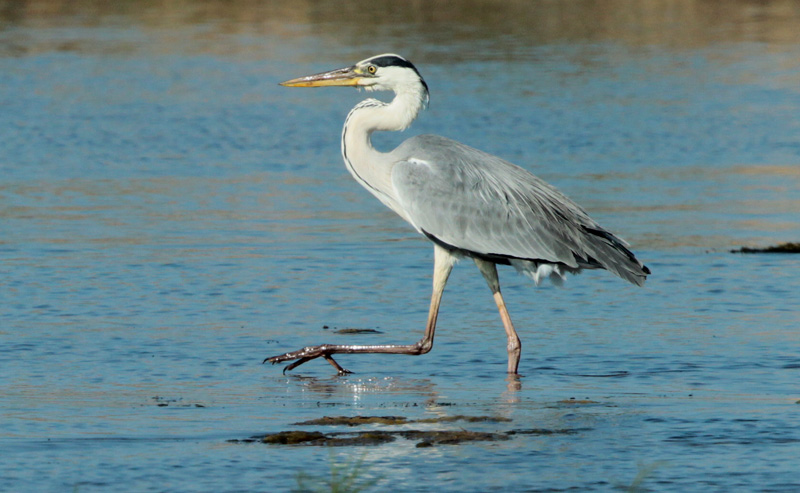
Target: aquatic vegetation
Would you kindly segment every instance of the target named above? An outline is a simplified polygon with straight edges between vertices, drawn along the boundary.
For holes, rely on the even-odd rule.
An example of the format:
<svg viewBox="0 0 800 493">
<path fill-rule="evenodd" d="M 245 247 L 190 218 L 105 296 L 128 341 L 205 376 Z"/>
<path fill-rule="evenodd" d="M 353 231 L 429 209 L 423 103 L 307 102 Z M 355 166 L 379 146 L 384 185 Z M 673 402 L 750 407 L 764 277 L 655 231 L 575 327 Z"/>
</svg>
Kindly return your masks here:
<svg viewBox="0 0 800 493">
<path fill-rule="evenodd" d="M 379 445 L 395 441 L 398 437 L 418 442 L 416 447 L 424 447 L 436 445 L 448 445 L 479 441 L 501 441 L 510 439 L 509 433 L 478 432 L 463 430 L 399 430 L 395 431 L 336 432 L 331 433 L 294 431 L 284 431 L 277 433 L 254 437 L 242 440 L 231 440 L 230 442 L 239 442 L 250 443 L 259 441 L 264 443 L 277 445 L 350 446 Z"/>
<path fill-rule="evenodd" d="M 291 431 L 286 431 L 268 435 L 261 438 L 264 443 L 285 444 L 296 444 L 316 441 L 326 439 L 325 435 L 319 432 Z"/>
<path fill-rule="evenodd" d="M 416 447 L 428 447 L 438 445 L 452 445 L 467 442 L 490 441 L 504 441 L 519 435 L 538 435 L 573 434 L 585 430 L 581 429 L 545 429 L 541 428 L 519 429 L 497 432 L 473 431 L 460 428 L 456 430 L 374 430 L 354 432 L 350 431 L 328 432 L 294 430 L 255 436 L 251 438 L 228 440 L 232 443 L 250 443 L 259 442 L 274 445 L 354 446 L 380 445 L 392 442 L 399 438 L 417 442 Z M 327 416 L 293 424 L 297 426 L 345 426 L 352 427 L 364 425 L 379 425 L 388 426 L 413 424 L 451 423 L 461 421 L 471 423 L 492 422 L 499 423 L 510 422 L 510 418 L 491 416 L 475 416 L 456 415 L 410 420 L 401 416 L 343 416 L 331 417 Z"/>
<path fill-rule="evenodd" d="M 396 416 L 355 416 L 351 417 L 343 416 L 334 417 L 324 416 L 325 417 L 306 421 L 294 423 L 294 425 L 303 426 L 323 425 L 328 426 L 344 425 L 349 426 L 357 426 L 367 424 L 377 424 L 390 425 L 405 424 L 409 422 L 406 417 Z"/>
<path fill-rule="evenodd" d="M 357 426 L 367 424 L 398 425 L 417 423 L 443 423 L 461 421 L 473 423 L 478 422 L 510 422 L 511 420 L 503 417 L 485 416 L 474 416 L 456 415 L 454 416 L 444 416 L 432 418 L 425 418 L 417 420 L 410 420 L 401 416 L 340 416 L 332 417 L 326 416 L 316 419 L 302 422 L 294 423 L 294 425 L 303 426 L 317 426 L 321 425 L 330 426 L 342 425 L 351 426 Z"/>
<path fill-rule="evenodd" d="M 664 466 L 667 463 L 663 461 L 657 461 L 649 464 L 639 463 L 637 474 L 631 483 L 625 490 L 629 493 L 637 493 L 647 491 L 642 485 L 647 479 L 651 477 L 656 470 Z"/>
<path fill-rule="evenodd" d="M 331 456 L 330 465 L 330 473 L 329 477 L 307 475 L 304 471 L 298 472 L 296 478 L 298 487 L 292 491 L 307 492 L 356 493 L 368 490 L 380 482 L 382 478 L 378 477 L 368 478 L 364 477 L 369 467 L 364 465 L 365 453 L 361 457 L 350 462 L 338 463 Z"/>
<path fill-rule="evenodd" d="M 731 250 L 731 253 L 757 254 L 764 253 L 800 253 L 800 242 L 786 242 L 773 246 L 758 248 L 742 247 L 735 250 Z"/>
<path fill-rule="evenodd" d="M 384 333 L 375 329 L 370 329 L 348 328 L 341 329 L 337 329 L 332 332 L 339 334 L 380 334 Z"/>
</svg>

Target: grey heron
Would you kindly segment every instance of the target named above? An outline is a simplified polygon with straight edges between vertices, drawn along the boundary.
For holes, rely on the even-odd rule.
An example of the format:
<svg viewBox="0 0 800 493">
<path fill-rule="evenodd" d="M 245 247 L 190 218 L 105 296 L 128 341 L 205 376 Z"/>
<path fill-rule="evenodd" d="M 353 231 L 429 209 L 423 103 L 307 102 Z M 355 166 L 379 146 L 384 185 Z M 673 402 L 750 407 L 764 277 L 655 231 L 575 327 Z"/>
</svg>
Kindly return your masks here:
<svg viewBox="0 0 800 493">
<path fill-rule="evenodd" d="M 346 167 L 356 181 L 433 243 L 434 253 L 433 288 L 428 317 L 422 340 L 410 345 L 354 345 L 322 344 L 264 359 L 274 364 L 289 361 L 283 372 L 322 356 L 341 374 L 348 373 L 331 355 L 346 353 L 382 353 L 420 355 L 431 351 L 443 289 L 457 259 L 468 257 L 472 259 L 486 280 L 493 295 L 507 336 L 508 373 L 517 374 L 521 351 L 520 340 L 509 316 L 500 288 L 496 264 L 510 265 L 537 282 L 548 277 L 559 284 L 568 272 L 574 274 L 584 269 L 605 269 L 636 285 L 642 285 L 650 271 L 632 253 L 625 242 L 599 225 L 578 205 L 552 186 L 525 170 L 500 158 L 437 135 L 421 135 L 410 138 L 389 153 L 378 152 L 370 142 L 374 131 L 398 131 L 406 129 L 429 102 L 428 86 L 413 64 L 397 54 L 383 54 L 363 60 L 352 66 L 282 82 L 283 87 L 351 86 L 371 91 L 386 90 L 395 92 L 393 100 L 387 103 L 371 98 L 358 103 L 347 115 L 342 133 L 341 149 Z"/>
</svg>

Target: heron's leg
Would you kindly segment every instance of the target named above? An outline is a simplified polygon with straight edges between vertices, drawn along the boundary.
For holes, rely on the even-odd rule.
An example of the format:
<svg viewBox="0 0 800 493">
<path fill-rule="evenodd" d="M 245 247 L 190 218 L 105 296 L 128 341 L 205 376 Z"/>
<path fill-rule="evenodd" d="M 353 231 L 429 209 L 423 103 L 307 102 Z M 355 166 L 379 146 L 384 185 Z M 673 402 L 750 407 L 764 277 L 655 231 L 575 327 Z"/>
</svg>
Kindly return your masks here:
<svg viewBox="0 0 800 493">
<path fill-rule="evenodd" d="M 422 344 L 425 353 L 429 352 L 432 348 L 440 304 L 445 286 L 453 267 L 458 258 L 444 248 L 434 244 L 434 259 L 433 288 L 426 327 L 423 338 L 418 344 Z"/>
<path fill-rule="evenodd" d="M 321 355 L 337 370 L 338 375 L 345 375 L 351 373 L 350 371 L 342 367 L 329 355 L 325 354 Z M 313 358 L 301 358 L 284 368 L 283 373 L 292 369 L 300 365 Z"/>
<path fill-rule="evenodd" d="M 443 291 L 452 268 L 457 258 L 445 248 L 434 245 L 434 254 L 433 291 L 425 331 L 422 339 L 418 343 L 407 345 L 335 345 L 327 344 L 306 347 L 300 350 L 268 358 L 263 361 L 274 364 L 292 360 L 297 360 L 287 366 L 284 371 L 291 370 L 312 359 L 323 357 L 341 374 L 350 373 L 335 362 L 331 356 L 333 354 L 377 353 L 419 355 L 427 353 L 432 349 L 437 319 Z"/>
<path fill-rule="evenodd" d="M 344 375 L 352 373 L 348 370 L 342 367 L 329 355 L 325 354 L 321 355 L 337 370 L 338 375 Z M 283 373 L 292 369 L 314 358 L 310 357 L 304 357 L 300 358 L 284 368 Z"/>
<path fill-rule="evenodd" d="M 508 374 L 517 374 L 521 351 L 521 343 L 512 323 L 500 290 L 499 280 L 495 264 L 475 257 L 474 261 L 486 280 L 492 292 L 502 320 L 507 337 L 508 365 Z"/>
</svg>

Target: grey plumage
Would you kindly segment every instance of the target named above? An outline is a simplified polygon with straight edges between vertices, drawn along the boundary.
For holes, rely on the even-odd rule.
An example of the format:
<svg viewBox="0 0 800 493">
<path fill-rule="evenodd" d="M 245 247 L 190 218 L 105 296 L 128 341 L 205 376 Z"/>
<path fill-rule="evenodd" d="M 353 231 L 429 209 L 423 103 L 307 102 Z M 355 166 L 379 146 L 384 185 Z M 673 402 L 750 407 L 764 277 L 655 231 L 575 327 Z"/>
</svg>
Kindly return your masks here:
<svg viewBox="0 0 800 493">
<path fill-rule="evenodd" d="M 497 262 L 508 263 L 512 260 L 527 261 L 533 264 L 526 270 L 534 276 L 541 264 L 551 264 L 558 270 L 575 273 L 585 268 L 604 268 L 637 285 L 641 285 L 649 272 L 629 251 L 625 242 L 604 229 L 579 206 L 555 188 L 527 171 L 506 161 L 455 141 L 434 135 L 421 135 L 407 140 L 391 153 L 391 157 L 397 159 L 392 171 L 392 181 L 402 207 L 406 210 L 410 221 L 417 229 L 433 239 L 471 256 L 480 256 Z"/>
</svg>

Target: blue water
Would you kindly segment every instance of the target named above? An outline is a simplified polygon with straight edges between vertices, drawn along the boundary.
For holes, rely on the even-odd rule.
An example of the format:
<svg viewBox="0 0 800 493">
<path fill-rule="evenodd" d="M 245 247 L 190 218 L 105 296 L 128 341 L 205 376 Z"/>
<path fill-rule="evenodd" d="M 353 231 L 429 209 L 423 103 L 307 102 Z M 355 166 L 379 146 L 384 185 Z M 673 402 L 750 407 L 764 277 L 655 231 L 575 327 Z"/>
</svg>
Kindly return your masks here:
<svg viewBox="0 0 800 493">
<path fill-rule="evenodd" d="M 799 489 L 800 259 L 790 255 L 748 256 L 728 253 L 731 248 L 800 241 L 800 49 L 777 2 L 755 13 L 739 4 L 719 20 L 703 17 L 713 35 L 696 39 L 679 27 L 658 23 L 653 37 L 518 31 L 521 5 L 496 12 L 485 25 L 470 17 L 451 22 L 419 15 L 399 22 L 402 12 L 369 11 L 390 16 L 365 32 L 370 16 L 330 6 L 274 5 L 252 11 L 245 5 L 209 1 L 175 10 L 33 9 L 0 23 L 0 491 L 287 491 L 298 486 L 300 472 L 321 483 L 333 469 L 363 459 L 362 478 L 379 480 L 375 491 L 515 491 L 645 489 L 660 491 L 795 491 Z M 365 96 L 352 90 L 286 90 L 276 82 L 344 65 L 383 51 L 398 51 L 413 59 L 431 87 L 431 108 L 403 135 L 376 135 L 376 143 L 385 149 L 416 133 L 437 132 L 517 162 L 560 188 L 628 242 L 653 272 L 644 289 L 629 286 L 605 272 L 587 272 L 559 287 L 534 285 L 511 270 L 501 270 L 504 295 L 523 342 L 520 382 L 506 380 L 505 337 L 490 294 L 470 261 L 456 267 L 446 290 L 434 350 L 426 356 L 354 355 L 337 359 L 355 374 L 337 378 L 325 362 L 311 362 L 286 375 L 263 358 L 316 343 L 410 343 L 419 339 L 428 311 L 432 247 L 351 180 L 339 157 L 339 133 L 346 112 Z M 516 434 L 506 441 L 417 448 L 411 440 L 364 448 L 283 447 L 228 441 L 298 428 L 292 423 L 324 416 L 395 415 L 416 419 L 460 414 L 506 416 L 511 422 L 424 424 L 425 428 L 504 432 L 534 429 L 570 431 L 552 435 Z M 336 334 L 342 328 L 378 330 L 367 334 Z M 580 24 L 572 11 L 559 22 Z M 538 18 L 558 15 L 544 7 Z"/>
</svg>

